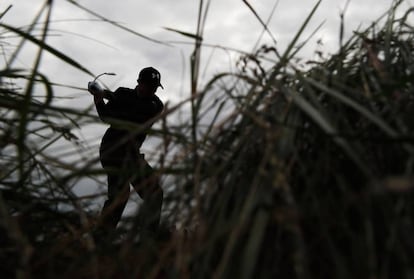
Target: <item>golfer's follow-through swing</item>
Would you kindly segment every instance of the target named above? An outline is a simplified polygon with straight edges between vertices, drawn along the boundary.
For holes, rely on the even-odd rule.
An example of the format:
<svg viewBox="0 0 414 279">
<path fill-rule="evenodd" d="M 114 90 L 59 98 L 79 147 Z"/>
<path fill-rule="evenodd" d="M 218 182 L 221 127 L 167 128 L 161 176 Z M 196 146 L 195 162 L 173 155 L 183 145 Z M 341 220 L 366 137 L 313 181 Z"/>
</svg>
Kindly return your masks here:
<svg viewBox="0 0 414 279">
<path fill-rule="evenodd" d="M 162 112 L 164 105 L 155 94 L 159 86 L 163 88 L 160 82 L 160 73 L 152 67 L 148 67 L 141 70 L 138 77 L 138 85 L 133 89 L 121 87 L 114 92 L 101 89 L 96 80 L 88 83 L 88 91 L 94 96 L 94 100 L 98 114 L 101 120 L 110 125 L 103 137 L 100 148 L 100 157 L 101 163 L 107 174 L 108 182 L 108 195 L 103 207 L 98 228 L 105 230 L 114 230 L 120 219 L 129 197 L 131 184 L 144 202 L 140 208 L 137 222 L 142 229 L 155 231 L 159 224 L 163 196 L 163 192 L 160 186 L 158 177 L 140 152 L 140 148 L 146 137 L 146 130 L 151 127 L 156 116 Z"/>
</svg>

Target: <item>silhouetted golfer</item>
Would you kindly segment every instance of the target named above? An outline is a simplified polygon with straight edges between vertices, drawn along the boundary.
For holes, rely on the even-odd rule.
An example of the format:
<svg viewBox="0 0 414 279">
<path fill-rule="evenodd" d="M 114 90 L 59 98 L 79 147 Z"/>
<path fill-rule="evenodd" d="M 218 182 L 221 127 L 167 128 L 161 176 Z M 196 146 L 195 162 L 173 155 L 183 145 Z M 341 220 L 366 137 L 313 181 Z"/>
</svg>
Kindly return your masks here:
<svg viewBox="0 0 414 279">
<path fill-rule="evenodd" d="M 140 148 L 146 137 L 146 130 L 152 126 L 155 117 L 161 113 L 164 107 L 162 102 L 155 94 L 158 87 L 162 87 L 160 80 L 160 73 L 152 67 L 141 69 L 137 80 L 138 84 L 134 89 L 120 87 L 114 92 L 96 89 L 88 85 L 89 92 L 94 95 L 94 100 L 99 117 L 110 126 L 103 137 L 100 148 L 100 159 L 108 177 L 108 199 L 105 201 L 101 215 L 101 228 L 111 230 L 115 229 L 120 219 L 129 197 L 130 183 L 143 200 L 139 213 L 139 226 L 151 230 L 156 230 L 159 224 L 160 215 L 163 197 L 163 191 L 159 184 L 158 177 L 140 152 Z M 108 100 L 104 103 L 104 98 Z"/>
</svg>

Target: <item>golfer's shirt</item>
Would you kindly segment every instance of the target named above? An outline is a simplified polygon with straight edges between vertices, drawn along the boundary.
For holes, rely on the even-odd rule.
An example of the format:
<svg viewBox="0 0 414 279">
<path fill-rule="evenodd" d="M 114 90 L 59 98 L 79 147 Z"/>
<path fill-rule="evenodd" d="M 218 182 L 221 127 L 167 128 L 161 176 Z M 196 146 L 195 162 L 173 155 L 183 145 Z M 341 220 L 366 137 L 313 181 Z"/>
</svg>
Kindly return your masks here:
<svg viewBox="0 0 414 279">
<path fill-rule="evenodd" d="M 146 132 L 145 130 L 151 127 L 156 116 L 161 113 L 164 107 L 162 101 L 155 95 L 148 97 L 141 97 L 132 89 L 120 87 L 114 93 L 108 93 L 108 103 L 101 102 L 96 105 L 99 117 L 105 122 L 111 125 L 104 137 L 103 141 L 117 141 L 122 137 L 127 136 L 131 137 L 132 133 L 136 144 L 140 147 L 146 136 Z"/>
</svg>

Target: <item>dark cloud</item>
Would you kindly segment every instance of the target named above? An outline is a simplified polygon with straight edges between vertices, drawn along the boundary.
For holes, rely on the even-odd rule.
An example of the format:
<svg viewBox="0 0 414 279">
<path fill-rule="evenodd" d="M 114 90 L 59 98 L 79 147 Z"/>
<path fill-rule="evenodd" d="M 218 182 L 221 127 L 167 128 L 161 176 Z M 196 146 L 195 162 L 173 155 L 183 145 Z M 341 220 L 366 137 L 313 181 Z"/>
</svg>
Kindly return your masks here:
<svg viewBox="0 0 414 279">
<path fill-rule="evenodd" d="M 199 1 L 187 0 L 173 1 L 169 0 L 147 1 L 126 0 L 122 1 L 108 1 L 82 0 L 77 2 L 81 5 L 140 34 L 165 42 L 179 41 L 188 43 L 169 46 L 158 44 L 102 21 L 64 0 L 53 1 L 53 19 L 48 43 L 82 64 L 96 74 L 107 71 L 118 73 L 116 77 L 105 77 L 104 81 L 111 87 L 126 86 L 131 87 L 135 86 L 137 74 L 140 68 L 152 65 L 161 71 L 165 90 L 161 98 L 177 102 L 189 93 L 189 63 L 192 50 L 192 39 L 164 29 L 165 26 L 194 34 L 196 27 Z M 219 1 L 212 0 L 203 35 L 204 43 L 237 49 L 250 52 L 256 44 L 273 44 L 271 37 L 266 34 L 258 41 L 263 28 L 253 13 L 242 1 L 236 0 Z M 339 15 L 348 0 L 323 1 L 302 36 L 303 41 L 324 21 L 323 26 L 300 54 L 302 57 L 311 56 L 316 47 L 316 40 L 321 39 L 324 43 L 324 50 L 333 53 L 338 45 L 340 19 Z M 280 0 L 268 25 L 270 31 L 277 41 L 277 48 L 282 51 L 292 39 L 317 1 L 289 0 Z M 361 24 L 368 24 L 386 11 L 393 1 L 363 0 L 365 1 L 351 1 L 345 15 L 346 31 L 348 35 Z M 55 82 L 79 86 L 84 86 L 91 77 L 46 54 L 42 66 L 43 72 Z M 231 71 L 239 54 L 230 50 L 206 48 L 202 52 L 202 81 L 208 80 L 212 75 L 222 71 Z M 46 0 L 7 0 L 0 2 L 0 11 L 13 3 L 13 7 L 2 21 L 17 26 L 23 26 L 29 24 Z M 249 0 L 250 4 L 264 21 L 268 19 L 276 0 Z M 21 57 L 21 66 L 28 67 L 34 52 L 27 50 Z M 74 94 L 62 90 L 61 94 Z"/>
<path fill-rule="evenodd" d="M 151 42 L 105 22 L 94 21 L 96 18 L 66 1 L 54 1 L 52 30 L 56 37 L 50 37 L 48 42 L 86 66 L 94 72 L 113 71 L 118 74 L 117 81 L 129 85 L 134 84 L 137 72 L 140 67 L 151 65 L 158 67 L 163 74 L 164 83 L 173 92 L 181 88 L 182 72 L 189 69 L 188 62 L 192 49 L 191 45 L 176 45 L 169 47 Z M 166 41 L 180 41 L 191 42 L 190 38 L 162 29 L 166 27 L 195 33 L 199 1 L 172 1 L 168 0 L 150 1 L 113 1 L 105 2 L 90 0 L 84 0 L 77 3 L 109 19 L 120 23 L 132 30 L 157 40 Z M 246 51 L 251 51 L 263 29 L 261 25 L 254 15 L 242 1 L 231 0 L 227 1 L 213 1 L 210 6 L 204 33 L 205 43 L 217 44 Z M 278 47 L 282 49 L 289 43 L 317 1 L 288 0 L 280 0 L 276 10 L 268 26 L 278 43 Z M 315 38 L 324 38 L 331 49 L 336 47 L 339 27 L 339 15 L 347 0 L 340 1 L 323 1 L 314 18 L 310 23 L 303 36 L 305 39 L 324 20 L 325 24 Z M 376 18 L 390 6 L 393 1 L 366 0 L 362 2 L 351 1 L 345 17 L 348 34 L 361 23 L 368 23 Z M 13 7 L 3 21 L 18 26 L 27 25 L 46 0 L 7 0 L 0 3 L 0 9 L 5 9 L 10 3 Z M 84 84 L 90 78 L 83 74 L 77 76 L 61 74 L 59 62 L 50 59 L 48 65 L 44 65 L 45 70 L 50 66 L 50 76 L 59 73 L 55 78 L 60 82 L 77 83 Z M 250 3 L 260 17 L 266 22 L 276 0 L 251 1 Z M 219 63 L 213 63 L 205 58 L 208 64 L 207 75 L 224 69 L 219 69 L 217 65 L 228 67 L 228 52 L 216 51 L 213 56 Z M 261 43 L 271 43 L 270 36 L 265 35 Z M 205 49 L 202 54 L 210 56 L 211 50 Z M 313 49 L 315 45 L 311 44 L 308 49 Z M 183 69 L 183 60 L 187 65 Z M 304 53 L 311 53 L 306 48 Z M 183 80 L 187 85 L 189 80 Z"/>
<path fill-rule="evenodd" d="M 169 0 L 147 1 L 126 0 L 122 1 L 102 1 L 88 0 L 76 1 L 81 5 L 136 32 L 160 41 L 182 41 L 190 44 L 174 44 L 170 46 L 158 44 L 102 21 L 64 0 L 53 1 L 53 19 L 48 43 L 82 64 L 96 74 L 107 71 L 116 72 L 117 77 L 104 77 L 105 83 L 114 88 L 121 86 L 134 87 L 139 69 L 151 65 L 160 70 L 166 90 L 160 91 L 162 99 L 177 102 L 189 93 L 189 63 L 192 50 L 192 39 L 164 29 L 165 26 L 194 34 L 196 27 L 199 1 L 187 0 L 173 1 Z M 216 1 L 212 0 L 203 36 L 206 44 L 219 45 L 249 52 L 253 50 L 263 29 L 260 23 L 249 8 L 239 0 Z M 292 39 L 317 1 L 289 0 L 279 0 L 279 3 L 267 26 L 277 41 L 277 47 L 282 51 Z M 303 34 L 302 40 L 308 37 L 320 23 L 325 22 L 314 38 L 304 49 L 300 56 L 311 56 L 316 46 L 315 40 L 320 39 L 325 43 L 325 50 L 333 52 L 338 45 L 340 14 L 348 0 L 339 1 L 323 1 Z M 346 31 L 348 35 L 361 24 L 367 25 L 388 9 L 393 0 L 365 0 L 363 1 L 351 1 L 345 15 Z M 78 86 L 85 86 L 91 77 L 67 65 L 51 55 L 45 55 L 41 70 L 53 81 Z M 204 48 L 202 52 L 202 75 L 204 82 L 218 72 L 231 70 L 239 54 L 230 50 Z M 23 26 L 29 24 L 46 0 L 8 0 L 0 2 L 0 12 L 13 3 L 13 7 L 1 21 L 16 26 Z M 267 21 L 276 0 L 267 0 L 255 1 L 248 1 L 263 20 Z M 20 58 L 20 66 L 30 67 L 34 52 L 26 48 L 26 52 Z M 269 35 L 264 35 L 259 44 L 273 44 Z M 73 90 L 62 90 L 58 93 L 73 95 Z"/>
</svg>

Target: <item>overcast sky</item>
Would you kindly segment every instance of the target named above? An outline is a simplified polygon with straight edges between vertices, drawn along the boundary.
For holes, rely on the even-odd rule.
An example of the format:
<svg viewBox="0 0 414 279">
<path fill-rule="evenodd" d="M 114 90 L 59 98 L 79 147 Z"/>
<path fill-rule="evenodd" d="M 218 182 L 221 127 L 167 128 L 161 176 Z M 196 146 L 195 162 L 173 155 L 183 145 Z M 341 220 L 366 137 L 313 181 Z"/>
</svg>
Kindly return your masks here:
<svg viewBox="0 0 414 279">
<path fill-rule="evenodd" d="M 137 74 L 140 68 L 151 65 L 159 69 L 162 75 L 162 82 L 165 88 L 159 96 L 164 100 L 177 100 L 188 94 L 189 58 L 192 49 L 192 45 L 185 45 L 170 42 L 191 42 L 190 38 L 165 30 L 164 26 L 195 34 L 199 2 L 195 0 L 159 0 L 155 1 L 133 0 L 111 1 L 81 0 L 76 1 L 81 5 L 103 16 L 144 35 L 171 45 L 167 46 L 149 41 L 101 21 L 92 21 L 98 19 L 65 0 L 54 0 L 53 18 L 50 35 L 47 42 L 78 61 L 96 74 L 107 71 L 118 73 L 116 77 L 106 77 L 102 79 L 111 87 L 125 86 L 135 87 Z M 262 31 L 261 25 L 242 0 L 212 0 L 210 5 L 204 33 L 204 43 L 234 48 L 250 52 L 256 44 Z M 277 41 L 277 46 L 281 51 L 295 34 L 317 1 L 313 0 L 250 0 L 249 2 L 264 21 L 268 19 L 274 6 L 277 5 L 268 27 Z M 310 34 L 320 24 L 324 22 L 323 26 L 300 55 L 310 57 L 316 48 L 316 40 L 321 39 L 327 52 L 333 52 L 338 44 L 338 35 L 340 20 L 340 13 L 346 5 L 347 0 L 323 0 L 303 38 Z M 387 10 L 391 6 L 392 0 L 351 0 L 345 14 L 346 34 L 349 34 L 361 24 L 366 26 Z M 0 5 L 1 12 L 12 3 L 12 8 L 3 19 L 4 23 L 16 26 L 28 25 L 46 0 L 1 0 Z M 54 57 L 45 56 L 42 65 L 43 72 L 56 82 L 79 86 L 84 86 L 91 78 L 62 63 Z M 232 68 L 239 54 L 211 48 L 204 48 L 202 53 L 203 61 L 202 70 L 206 69 L 205 81 L 215 73 Z M 29 51 L 26 56 L 20 57 L 17 67 L 30 67 L 33 60 Z M 261 43 L 271 43 L 270 37 L 265 35 Z M 412 7 L 412 0 L 407 0 L 404 7 Z"/>
<path fill-rule="evenodd" d="M 120 24 L 125 27 L 162 43 L 157 43 L 143 38 L 101 20 L 66 0 L 53 0 L 52 20 L 47 43 L 79 62 L 95 74 L 106 72 L 115 72 L 117 76 L 106 76 L 101 79 L 109 88 L 114 90 L 120 86 L 135 88 L 138 73 L 141 68 L 152 65 L 161 72 L 164 90 L 159 90 L 158 95 L 165 102 L 177 103 L 190 95 L 190 73 L 189 60 L 193 48 L 192 39 L 164 29 L 167 27 L 191 33 L 196 33 L 199 0 L 158 0 L 154 1 L 134 0 L 111 1 L 81 0 L 75 1 L 95 13 Z M 302 37 L 304 41 L 319 25 L 324 24 L 299 55 L 310 59 L 317 48 L 316 40 L 321 40 L 325 53 L 334 53 L 338 46 L 340 22 L 340 14 L 345 10 L 345 36 L 349 36 L 355 30 L 361 26 L 367 26 L 388 10 L 393 0 L 323 0 Z M 263 27 L 245 3 L 241 0 L 211 0 L 203 36 L 203 43 L 252 52 L 255 46 L 263 44 L 273 45 L 270 35 L 261 36 Z M 281 53 L 292 39 L 317 2 L 316 0 L 249 0 L 250 4 L 264 22 L 269 20 L 268 28 L 277 42 L 276 46 Z M 44 54 L 41 66 L 41 70 L 52 82 L 86 88 L 87 82 L 93 78 L 50 55 Z M 202 49 L 202 57 L 200 86 L 216 73 L 232 70 L 240 54 L 218 48 L 206 47 Z M 2 22 L 17 27 L 28 26 L 47 0 L 0 0 L 0 13 L 12 4 L 12 9 L 2 18 Z M 64 98 L 59 100 L 67 107 L 93 105 L 92 97 L 86 91 L 60 87 L 55 89 L 55 95 Z M 96 149 L 106 126 L 96 125 L 77 131 L 83 135 L 84 141 Z M 27 44 L 13 67 L 30 69 L 34 63 L 35 51 L 31 44 Z M 1 33 L 0 43 L 7 56 L 16 48 L 8 33 Z M 400 14 L 412 6 L 414 0 L 406 0 L 401 7 Z M 4 59 L 0 59 L 0 65 L 4 65 Z"/>
<path fill-rule="evenodd" d="M 190 95 L 190 72 L 189 61 L 193 46 L 193 40 L 180 34 L 166 30 L 165 27 L 192 33 L 196 33 L 199 0 L 158 0 L 154 1 L 134 0 L 111 1 L 81 0 L 75 1 L 88 9 L 129 29 L 163 43 L 157 43 L 143 38 L 103 21 L 66 0 L 54 0 L 49 36 L 47 43 L 74 59 L 95 74 L 106 72 L 115 72 L 117 76 L 107 76 L 100 79 L 110 88 L 114 90 L 120 86 L 135 87 L 138 73 L 141 68 L 152 65 L 161 72 L 164 90 L 159 90 L 158 95 L 164 101 L 175 103 L 182 100 Z M 344 18 L 345 24 L 345 36 L 349 36 L 355 30 L 361 26 L 367 26 L 388 10 L 393 0 L 323 0 L 304 33 L 302 39 L 307 38 L 319 25 L 324 24 L 299 55 L 310 59 L 317 48 L 316 40 L 321 40 L 325 53 L 334 53 L 338 47 L 341 12 L 347 7 Z M 263 27 L 245 3 L 241 0 L 211 0 L 203 36 L 203 43 L 252 52 L 255 46 L 263 44 L 273 45 L 271 37 L 267 34 L 261 37 Z M 263 21 L 269 21 L 268 28 L 277 42 L 276 46 L 281 53 L 292 39 L 318 0 L 247 0 Z M 41 70 L 52 82 L 86 88 L 87 84 L 92 78 L 49 54 L 44 54 L 41 66 Z M 202 56 L 200 87 L 216 73 L 232 70 L 240 54 L 232 51 L 209 47 L 203 47 Z M 28 26 L 47 0 L 0 0 L 0 13 L 12 4 L 12 7 L 2 19 L 2 22 L 17 27 Z M 61 99 L 65 106 L 85 106 L 93 103 L 90 95 L 85 91 L 67 88 L 56 88 L 55 95 L 66 99 Z M 35 51 L 31 44 L 27 44 L 13 67 L 30 69 L 34 63 Z M 16 48 L 8 33 L 1 33 L 0 41 L 7 57 Z M 97 143 L 105 127 L 101 126 L 99 131 L 83 131 L 89 143 L 91 134 Z M 413 5 L 414 0 L 406 0 L 401 7 L 400 14 Z M 4 65 L 4 59 L 0 59 L 0 65 Z"/>
</svg>

